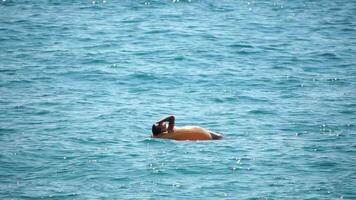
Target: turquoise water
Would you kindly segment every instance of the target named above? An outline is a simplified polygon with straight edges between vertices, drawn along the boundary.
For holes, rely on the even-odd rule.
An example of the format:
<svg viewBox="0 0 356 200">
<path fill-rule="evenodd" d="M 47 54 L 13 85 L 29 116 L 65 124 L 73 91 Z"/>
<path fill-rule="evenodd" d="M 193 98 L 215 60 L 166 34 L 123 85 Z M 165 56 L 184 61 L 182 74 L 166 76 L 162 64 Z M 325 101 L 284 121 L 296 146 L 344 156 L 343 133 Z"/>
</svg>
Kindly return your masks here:
<svg viewBox="0 0 356 200">
<path fill-rule="evenodd" d="M 170 1 L 166 0 L 148 1 L 110 1 L 2 0 L 0 7 L 0 199 L 244 199 L 356 199 L 356 114 L 356 1 L 254 1 L 212 0 Z M 175 114 L 177 126 L 197 125 L 226 134 L 222 141 L 180 142 L 149 138 L 151 125 L 160 118 L 171 114 Z"/>
</svg>

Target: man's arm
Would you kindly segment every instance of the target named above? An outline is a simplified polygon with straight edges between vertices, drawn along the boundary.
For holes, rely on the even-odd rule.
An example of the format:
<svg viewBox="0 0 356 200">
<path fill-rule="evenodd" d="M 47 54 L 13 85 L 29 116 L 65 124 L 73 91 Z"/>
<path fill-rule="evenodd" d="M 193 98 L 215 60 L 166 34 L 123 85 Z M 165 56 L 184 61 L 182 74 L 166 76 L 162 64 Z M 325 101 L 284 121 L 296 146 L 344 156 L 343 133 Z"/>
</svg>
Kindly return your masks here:
<svg viewBox="0 0 356 200">
<path fill-rule="evenodd" d="M 171 132 L 173 131 L 175 123 L 175 118 L 172 114 L 171 116 L 169 116 L 165 118 L 164 118 L 161 120 L 157 122 L 160 126 L 164 123 L 162 122 L 169 122 L 168 131 Z"/>
</svg>

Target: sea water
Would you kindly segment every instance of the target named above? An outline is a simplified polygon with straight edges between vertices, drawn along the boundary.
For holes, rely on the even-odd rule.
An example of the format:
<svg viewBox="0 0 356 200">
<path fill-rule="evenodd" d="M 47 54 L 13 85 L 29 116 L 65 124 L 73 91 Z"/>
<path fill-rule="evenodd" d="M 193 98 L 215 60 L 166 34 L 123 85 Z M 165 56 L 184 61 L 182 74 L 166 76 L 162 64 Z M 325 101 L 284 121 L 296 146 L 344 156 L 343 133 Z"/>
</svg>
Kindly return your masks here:
<svg viewBox="0 0 356 200">
<path fill-rule="evenodd" d="M 356 193 L 356 47 L 356 2 L 344 0 L 299 1 L 197 0 L 92 0 L 65 1 L 55 0 L 1 0 L 0 5 L 0 199 L 264 199 L 356 199 Z M 182 142 L 149 138 L 152 124 L 166 115 L 176 115 L 176 126 L 195 125 L 223 133 L 226 138 L 218 141 Z"/>
</svg>

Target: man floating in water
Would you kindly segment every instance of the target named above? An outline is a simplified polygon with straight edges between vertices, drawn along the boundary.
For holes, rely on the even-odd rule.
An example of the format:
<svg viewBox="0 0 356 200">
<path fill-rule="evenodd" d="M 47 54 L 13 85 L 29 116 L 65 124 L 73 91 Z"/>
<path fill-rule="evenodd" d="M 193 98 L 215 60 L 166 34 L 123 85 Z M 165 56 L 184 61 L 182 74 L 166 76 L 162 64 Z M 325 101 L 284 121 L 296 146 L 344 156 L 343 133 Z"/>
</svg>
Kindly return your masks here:
<svg viewBox="0 0 356 200">
<path fill-rule="evenodd" d="M 197 126 L 193 126 L 175 127 L 175 117 L 173 116 L 169 116 L 155 123 L 152 127 L 152 136 L 150 137 L 156 138 L 160 138 L 178 140 L 215 140 L 222 139 L 222 134 L 213 132 Z"/>
</svg>

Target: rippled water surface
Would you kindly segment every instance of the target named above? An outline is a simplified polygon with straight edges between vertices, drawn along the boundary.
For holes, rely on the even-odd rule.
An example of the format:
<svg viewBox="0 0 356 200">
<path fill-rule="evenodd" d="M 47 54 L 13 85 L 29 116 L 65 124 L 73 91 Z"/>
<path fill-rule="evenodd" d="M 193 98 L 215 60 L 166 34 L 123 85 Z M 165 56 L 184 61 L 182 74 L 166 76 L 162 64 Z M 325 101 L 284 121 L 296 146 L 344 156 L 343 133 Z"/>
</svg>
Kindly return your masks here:
<svg viewBox="0 0 356 200">
<path fill-rule="evenodd" d="M 108 0 L 104 1 L 14 0 L 1 0 L 0 5 L 0 199 L 7 199 L 206 199 L 356 199 L 356 114 L 356 2 L 343 0 L 299 1 L 260 1 L 208 0 L 174 1 L 162 0 L 148 1 Z M 177 125 L 197 125 L 226 134 L 224 141 L 180 142 L 148 138 L 152 123 L 164 116 L 175 114 Z"/>
</svg>

